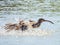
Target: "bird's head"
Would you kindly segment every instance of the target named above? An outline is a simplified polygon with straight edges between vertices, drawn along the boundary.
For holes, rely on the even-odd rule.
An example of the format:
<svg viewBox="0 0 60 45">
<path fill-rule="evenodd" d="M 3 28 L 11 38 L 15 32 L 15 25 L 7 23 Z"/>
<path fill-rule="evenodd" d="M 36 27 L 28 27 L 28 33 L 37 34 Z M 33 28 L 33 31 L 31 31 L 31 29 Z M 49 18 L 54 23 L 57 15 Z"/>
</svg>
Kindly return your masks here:
<svg viewBox="0 0 60 45">
<path fill-rule="evenodd" d="M 42 18 L 41 18 L 37 21 L 40 22 L 49 22 L 53 24 L 54 24 L 52 21 L 46 20 Z"/>
</svg>

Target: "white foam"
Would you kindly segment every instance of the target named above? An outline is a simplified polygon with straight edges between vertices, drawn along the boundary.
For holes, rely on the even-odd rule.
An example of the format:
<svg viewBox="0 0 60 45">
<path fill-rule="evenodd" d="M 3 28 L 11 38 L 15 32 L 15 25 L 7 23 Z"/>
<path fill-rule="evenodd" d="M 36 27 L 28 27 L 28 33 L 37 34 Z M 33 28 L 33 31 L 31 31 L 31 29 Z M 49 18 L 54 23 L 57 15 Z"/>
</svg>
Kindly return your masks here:
<svg viewBox="0 0 60 45">
<path fill-rule="evenodd" d="M 1 30 L 0 32 L 0 36 L 1 36 L 5 35 L 3 36 L 7 35 L 20 36 L 48 36 L 52 34 L 54 32 L 56 31 L 51 31 L 39 30 L 27 30 L 22 32 L 21 30 L 17 31 L 14 30 L 9 32 L 6 32 L 6 30 Z"/>
</svg>

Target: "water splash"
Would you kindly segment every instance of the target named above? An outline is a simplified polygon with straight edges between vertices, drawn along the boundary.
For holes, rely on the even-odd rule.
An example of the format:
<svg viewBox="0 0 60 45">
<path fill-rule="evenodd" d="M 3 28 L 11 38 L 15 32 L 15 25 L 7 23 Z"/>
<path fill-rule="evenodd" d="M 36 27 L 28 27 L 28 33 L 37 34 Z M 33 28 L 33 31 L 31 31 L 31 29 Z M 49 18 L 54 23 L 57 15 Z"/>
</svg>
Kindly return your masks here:
<svg viewBox="0 0 60 45">
<path fill-rule="evenodd" d="M 42 30 L 27 30 L 22 32 L 21 30 L 17 31 L 13 30 L 9 32 L 8 32 L 5 30 L 1 30 L 0 32 L 0 36 L 4 36 L 2 35 L 6 36 L 4 35 L 9 35 L 13 36 L 11 35 L 15 36 L 13 35 L 18 36 L 47 36 L 51 35 L 56 31 L 52 31 Z"/>
</svg>

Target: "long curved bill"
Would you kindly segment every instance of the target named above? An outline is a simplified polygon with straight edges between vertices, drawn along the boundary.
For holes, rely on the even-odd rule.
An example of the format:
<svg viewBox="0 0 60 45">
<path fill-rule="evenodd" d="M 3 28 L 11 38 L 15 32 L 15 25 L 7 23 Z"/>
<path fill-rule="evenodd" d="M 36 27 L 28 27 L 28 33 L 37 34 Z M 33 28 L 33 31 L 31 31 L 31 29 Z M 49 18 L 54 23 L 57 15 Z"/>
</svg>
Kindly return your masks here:
<svg viewBox="0 0 60 45">
<path fill-rule="evenodd" d="M 46 20 L 44 20 L 53 24 L 54 24 L 52 21 Z"/>
</svg>

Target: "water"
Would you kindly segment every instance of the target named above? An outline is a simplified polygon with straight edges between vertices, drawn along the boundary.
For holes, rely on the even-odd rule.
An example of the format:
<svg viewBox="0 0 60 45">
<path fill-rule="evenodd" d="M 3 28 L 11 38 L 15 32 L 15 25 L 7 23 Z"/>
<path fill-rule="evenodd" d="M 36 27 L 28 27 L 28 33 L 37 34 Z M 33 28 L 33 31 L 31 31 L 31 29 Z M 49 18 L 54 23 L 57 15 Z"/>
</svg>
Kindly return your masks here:
<svg viewBox="0 0 60 45">
<path fill-rule="evenodd" d="M 59 3 L 60 5 L 60 0 L 17 0 L 19 1 L 15 0 L 3 0 L 1 1 L 0 2 L 0 45 L 60 45 L 60 6 Z M 4 30 L 4 25 L 7 23 L 18 23 L 20 19 L 21 20 L 24 19 L 22 20 L 27 21 L 31 19 L 32 20 L 36 21 L 40 18 L 43 18 L 47 20 L 49 20 L 55 23 L 53 24 L 51 24 L 47 22 L 43 22 L 39 28 L 34 29 L 30 29 L 24 32 L 18 31 L 14 31 L 6 32 L 5 28 Z"/>
</svg>

